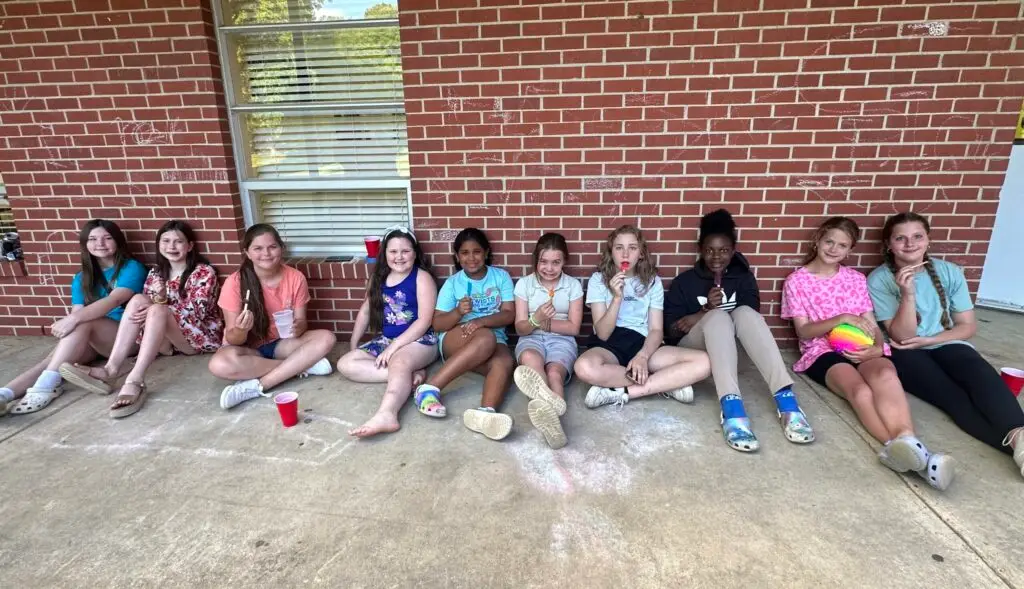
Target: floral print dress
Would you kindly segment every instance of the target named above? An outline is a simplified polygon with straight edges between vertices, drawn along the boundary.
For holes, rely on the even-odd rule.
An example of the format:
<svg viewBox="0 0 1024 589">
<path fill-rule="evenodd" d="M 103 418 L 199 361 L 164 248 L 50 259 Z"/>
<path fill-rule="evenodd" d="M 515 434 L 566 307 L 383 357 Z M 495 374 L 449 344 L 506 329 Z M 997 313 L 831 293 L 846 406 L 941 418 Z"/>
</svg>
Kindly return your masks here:
<svg viewBox="0 0 1024 589">
<path fill-rule="evenodd" d="M 198 264 L 188 278 L 185 285 L 184 296 L 179 294 L 180 276 L 167 281 L 166 290 L 167 304 L 186 340 L 198 352 L 211 352 L 217 350 L 222 343 L 224 326 L 223 316 L 217 304 L 219 286 L 215 270 L 209 264 Z M 148 273 L 142 292 L 152 300 L 160 294 L 158 290 L 161 280 L 155 268 Z M 140 332 L 139 343 L 142 336 Z"/>
</svg>

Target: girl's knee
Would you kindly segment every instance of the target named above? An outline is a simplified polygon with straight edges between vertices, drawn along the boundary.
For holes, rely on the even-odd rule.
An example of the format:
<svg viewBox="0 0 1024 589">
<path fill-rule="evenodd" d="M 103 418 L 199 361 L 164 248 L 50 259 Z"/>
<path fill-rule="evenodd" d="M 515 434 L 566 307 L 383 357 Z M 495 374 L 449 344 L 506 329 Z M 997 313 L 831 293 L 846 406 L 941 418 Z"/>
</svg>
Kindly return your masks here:
<svg viewBox="0 0 1024 589">
<path fill-rule="evenodd" d="M 591 358 L 580 357 L 574 364 L 574 371 L 578 377 L 590 383 L 590 380 L 593 375 L 595 364 Z"/>
<path fill-rule="evenodd" d="M 153 304 L 146 310 L 147 320 L 164 320 L 170 313 L 167 305 L 159 304 Z"/>
<path fill-rule="evenodd" d="M 478 328 L 473 334 L 470 342 L 467 343 L 467 347 L 471 347 L 482 352 L 486 351 L 487 356 L 492 355 L 497 345 L 497 341 L 495 335 L 491 329 L 487 328 Z"/>
<path fill-rule="evenodd" d="M 237 358 L 237 353 L 232 350 L 226 348 L 222 348 L 215 353 L 211 358 L 208 364 L 209 371 L 215 376 L 223 378 L 230 378 L 230 375 L 233 374 Z"/>
<path fill-rule="evenodd" d="M 848 401 L 851 403 L 868 403 L 872 402 L 874 394 L 872 388 L 865 383 L 855 385 L 848 395 Z"/>
<path fill-rule="evenodd" d="M 141 294 L 135 294 L 129 301 L 126 307 L 126 309 L 130 312 L 138 310 L 139 307 L 150 302 L 150 298 L 145 295 Z"/>
<path fill-rule="evenodd" d="M 560 382 L 564 382 L 567 372 L 563 366 L 556 364 L 548 364 L 545 368 L 545 373 L 546 379 L 549 383 Z"/>
<path fill-rule="evenodd" d="M 535 350 L 527 349 L 519 356 L 519 363 L 526 365 L 543 365 L 544 358 Z"/>
<path fill-rule="evenodd" d="M 340 357 L 336 365 L 338 372 L 344 376 L 349 377 L 352 372 L 352 366 L 359 352 L 353 350 Z"/>
<path fill-rule="evenodd" d="M 337 340 L 336 336 L 333 332 L 326 330 L 314 330 L 311 335 L 311 342 L 315 344 L 325 354 L 333 348 Z"/>
</svg>

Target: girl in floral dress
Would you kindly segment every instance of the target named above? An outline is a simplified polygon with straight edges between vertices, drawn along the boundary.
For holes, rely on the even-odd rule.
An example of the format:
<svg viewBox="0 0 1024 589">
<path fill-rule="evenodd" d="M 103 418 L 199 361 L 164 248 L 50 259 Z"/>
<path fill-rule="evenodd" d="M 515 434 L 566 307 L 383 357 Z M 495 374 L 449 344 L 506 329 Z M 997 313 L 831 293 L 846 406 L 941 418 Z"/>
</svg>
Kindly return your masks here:
<svg viewBox="0 0 1024 589">
<path fill-rule="evenodd" d="M 105 366 L 92 368 L 68 364 L 60 368 L 64 378 L 94 392 L 106 394 L 111 391 L 110 382 L 120 374 L 121 367 L 137 344 L 139 352 L 136 362 L 119 391 L 110 411 L 113 418 L 127 417 L 141 409 L 148 393 L 144 380 L 145 372 L 158 355 L 170 355 L 177 352 L 189 355 L 218 350 L 223 337 L 223 319 L 219 308 L 216 304 L 218 287 L 216 271 L 197 250 L 194 232 L 184 221 L 169 221 L 158 230 L 156 240 L 158 255 L 157 266 L 149 272 L 141 294 L 130 299 L 125 314 L 125 320 L 120 323 L 113 350 Z"/>
</svg>

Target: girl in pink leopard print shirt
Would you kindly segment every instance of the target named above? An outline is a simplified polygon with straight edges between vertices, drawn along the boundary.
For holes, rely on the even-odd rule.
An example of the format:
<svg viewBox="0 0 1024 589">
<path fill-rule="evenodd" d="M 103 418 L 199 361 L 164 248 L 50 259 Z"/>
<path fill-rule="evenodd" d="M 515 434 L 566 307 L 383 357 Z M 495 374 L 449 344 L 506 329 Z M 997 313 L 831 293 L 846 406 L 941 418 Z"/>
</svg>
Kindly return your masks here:
<svg viewBox="0 0 1024 589">
<path fill-rule="evenodd" d="M 859 230 L 855 222 L 845 217 L 833 217 L 819 227 L 804 266 L 793 272 L 785 281 L 782 303 L 782 318 L 792 320 L 800 342 L 801 357 L 793 367 L 848 401 L 869 433 L 884 445 L 879 455 L 880 462 L 897 472 L 916 471 L 933 487 L 943 490 L 953 481 L 955 470 L 953 460 L 947 454 L 931 454 L 915 434 L 908 403 L 894 366 L 888 358 L 890 351 L 877 324 L 864 275 L 841 264 L 856 244 Z M 832 350 L 827 337 L 831 330 L 842 324 L 853 325 L 871 336 L 875 344 L 840 353 Z"/>
</svg>

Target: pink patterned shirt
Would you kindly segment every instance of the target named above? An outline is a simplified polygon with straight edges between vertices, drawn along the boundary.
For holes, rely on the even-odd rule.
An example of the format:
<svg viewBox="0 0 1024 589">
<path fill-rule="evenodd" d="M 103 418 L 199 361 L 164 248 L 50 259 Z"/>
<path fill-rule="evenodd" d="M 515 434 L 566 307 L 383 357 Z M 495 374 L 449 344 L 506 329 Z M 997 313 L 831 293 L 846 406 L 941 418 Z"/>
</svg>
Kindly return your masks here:
<svg viewBox="0 0 1024 589">
<path fill-rule="evenodd" d="M 800 268 L 789 275 L 785 281 L 782 300 L 782 319 L 790 319 L 803 316 L 812 322 L 830 319 L 845 313 L 860 315 L 873 310 L 865 276 L 857 271 L 841 265 L 839 270 L 834 276 L 827 278 L 816 276 L 804 268 Z M 825 335 L 807 340 L 800 340 L 801 357 L 793 366 L 795 372 L 805 372 L 821 355 L 833 351 Z M 886 356 L 890 355 L 890 348 L 885 344 L 883 350 Z"/>
</svg>

